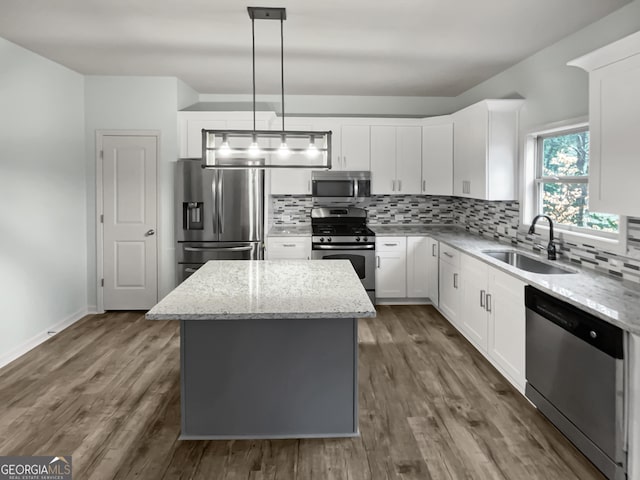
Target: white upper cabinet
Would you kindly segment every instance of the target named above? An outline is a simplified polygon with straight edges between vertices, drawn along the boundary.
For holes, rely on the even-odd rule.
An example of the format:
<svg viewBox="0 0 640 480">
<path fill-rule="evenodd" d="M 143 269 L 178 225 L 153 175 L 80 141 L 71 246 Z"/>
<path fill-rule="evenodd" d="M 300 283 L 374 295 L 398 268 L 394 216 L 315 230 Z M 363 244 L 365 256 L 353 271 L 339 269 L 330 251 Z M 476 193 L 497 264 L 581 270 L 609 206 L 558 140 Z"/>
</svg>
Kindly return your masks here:
<svg viewBox="0 0 640 480">
<path fill-rule="evenodd" d="M 337 164 L 331 168 L 337 170 L 366 171 L 370 170 L 370 129 L 369 125 L 353 125 L 343 124 L 341 127 L 341 152 Z"/>
<path fill-rule="evenodd" d="M 589 113 L 590 135 L 589 184 L 589 210 L 593 211 L 633 216 L 640 216 L 640 190 L 637 185 L 640 174 L 640 157 L 637 141 L 640 130 L 640 31 L 573 61 L 569 65 L 578 66 L 589 72 Z"/>
<path fill-rule="evenodd" d="M 426 119 L 422 127 L 422 178 L 421 193 L 427 195 L 453 195 L 453 144 L 454 132 L 453 121 L 450 116 L 443 116 Z"/>
<path fill-rule="evenodd" d="M 522 104 L 523 100 L 484 100 L 453 114 L 454 130 L 453 195 L 488 200 L 514 200 L 516 196 L 517 123 L 518 111 Z"/>
<path fill-rule="evenodd" d="M 371 128 L 371 160 L 372 194 L 419 194 L 421 190 L 421 169 L 422 131 L 420 126 L 396 126 L 374 125 Z"/>
</svg>

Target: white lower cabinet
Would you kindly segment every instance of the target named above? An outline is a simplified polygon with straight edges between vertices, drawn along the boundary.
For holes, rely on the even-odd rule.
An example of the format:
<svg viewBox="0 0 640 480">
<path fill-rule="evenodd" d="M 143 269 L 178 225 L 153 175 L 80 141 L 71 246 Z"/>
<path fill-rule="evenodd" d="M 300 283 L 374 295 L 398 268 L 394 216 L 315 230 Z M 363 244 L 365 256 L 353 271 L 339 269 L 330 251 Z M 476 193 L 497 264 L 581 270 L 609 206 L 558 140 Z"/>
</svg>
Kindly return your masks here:
<svg viewBox="0 0 640 480">
<path fill-rule="evenodd" d="M 458 327 L 459 323 L 459 314 L 461 297 L 460 280 L 460 273 L 459 254 L 453 249 L 444 244 L 440 244 L 439 269 L 439 309 L 443 314 L 454 326 Z"/>
<path fill-rule="evenodd" d="M 479 350 L 486 354 L 488 346 L 488 329 L 490 306 L 492 300 L 488 285 L 488 276 L 489 266 L 483 262 L 462 254 L 461 259 L 462 283 L 460 325 L 466 335 Z"/>
<path fill-rule="evenodd" d="M 428 263 L 430 254 L 429 247 L 429 237 L 412 237 L 407 237 L 407 297 L 412 298 L 424 298 L 429 296 L 429 276 Z"/>
<path fill-rule="evenodd" d="M 431 301 L 432 304 L 437 307 L 439 303 L 439 242 L 431 238 L 427 238 L 428 245 L 427 268 L 427 296 Z"/>
<path fill-rule="evenodd" d="M 406 237 L 376 237 L 376 270 L 375 275 L 376 297 L 385 298 L 406 298 L 406 293 L 407 279 L 406 272 L 407 246 Z"/>
<path fill-rule="evenodd" d="M 524 283 L 508 274 L 500 271 L 481 261 L 462 253 L 460 261 L 462 291 L 460 313 L 458 324 L 461 331 L 520 391 L 524 393 L 525 379 L 525 324 Z"/>
<path fill-rule="evenodd" d="M 311 256 L 311 237 L 267 237 L 266 259 L 270 260 L 309 260 Z"/>
</svg>

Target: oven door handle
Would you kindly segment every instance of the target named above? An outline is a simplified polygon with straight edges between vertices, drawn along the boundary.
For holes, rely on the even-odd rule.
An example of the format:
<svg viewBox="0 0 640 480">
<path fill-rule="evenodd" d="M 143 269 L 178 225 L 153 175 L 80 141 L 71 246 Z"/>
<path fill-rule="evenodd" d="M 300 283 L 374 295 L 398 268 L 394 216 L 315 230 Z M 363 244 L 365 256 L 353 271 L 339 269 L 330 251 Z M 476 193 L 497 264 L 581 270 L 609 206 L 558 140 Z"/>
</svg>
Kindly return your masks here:
<svg viewBox="0 0 640 480">
<path fill-rule="evenodd" d="M 322 245 L 313 245 L 312 249 L 315 250 L 374 250 L 376 245 L 328 245 L 324 244 Z"/>
</svg>

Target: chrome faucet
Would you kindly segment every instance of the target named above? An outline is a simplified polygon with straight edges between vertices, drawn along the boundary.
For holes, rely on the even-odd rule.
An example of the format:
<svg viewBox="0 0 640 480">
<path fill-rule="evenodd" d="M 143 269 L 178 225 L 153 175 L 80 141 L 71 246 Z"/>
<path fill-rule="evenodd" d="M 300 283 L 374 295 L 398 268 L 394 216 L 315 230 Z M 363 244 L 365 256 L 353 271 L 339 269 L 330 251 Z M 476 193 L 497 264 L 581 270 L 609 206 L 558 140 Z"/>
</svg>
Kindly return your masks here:
<svg viewBox="0 0 640 480">
<path fill-rule="evenodd" d="M 556 247 L 554 243 L 554 237 L 553 224 L 552 220 L 549 216 L 545 215 L 537 215 L 533 220 L 528 232 L 530 234 L 535 234 L 535 225 L 539 218 L 546 218 L 548 221 L 550 226 L 549 237 L 549 242 L 546 248 L 547 252 L 547 256 L 548 260 L 556 260 Z"/>
</svg>

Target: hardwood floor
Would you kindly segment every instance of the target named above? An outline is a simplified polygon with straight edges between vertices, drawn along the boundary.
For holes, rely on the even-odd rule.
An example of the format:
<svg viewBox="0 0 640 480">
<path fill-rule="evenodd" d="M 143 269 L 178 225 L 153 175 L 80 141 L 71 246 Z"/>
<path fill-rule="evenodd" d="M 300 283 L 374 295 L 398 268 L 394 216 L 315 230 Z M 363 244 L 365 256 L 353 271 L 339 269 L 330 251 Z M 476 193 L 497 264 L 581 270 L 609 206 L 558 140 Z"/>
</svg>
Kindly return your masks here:
<svg viewBox="0 0 640 480">
<path fill-rule="evenodd" d="M 596 469 L 430 306 L 384 306 L 378 308 L 378 318 L 360 320 L 359 382 L 360 438 L 262 441 L 178 441 L 180 420 L 179 397 L 179 322 L 145 321 L 141 312 L 113 313 L 88 316 L 0 371 L 0 455 L 73 455 L 74 478 L 87 479 L 407 479 L 602 479 Z"/>
</svg>

